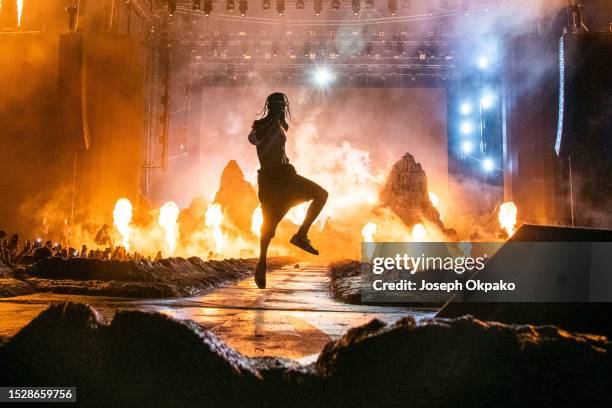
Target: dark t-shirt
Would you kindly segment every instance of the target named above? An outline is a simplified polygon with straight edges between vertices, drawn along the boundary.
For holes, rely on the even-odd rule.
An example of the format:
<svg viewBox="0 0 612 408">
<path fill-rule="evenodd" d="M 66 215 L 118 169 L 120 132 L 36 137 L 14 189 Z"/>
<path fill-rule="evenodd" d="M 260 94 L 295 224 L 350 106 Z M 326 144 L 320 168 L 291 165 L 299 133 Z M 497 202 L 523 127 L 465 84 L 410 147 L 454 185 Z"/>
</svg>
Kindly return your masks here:
<svg viewBox="0 0 612 408">
<path fill-rule="evenodd" d="M 256 146 L 261 169 L 269 169 L 283 166 L 289 163 L 289 159 L 287 158 L 285 149 L 286 139 L 286 135 L 285 130 L 279 121 L 273 122 L 262 120 L 260 121 L 255 121 L 248 137 L 250 143 Z"/>
</svg>

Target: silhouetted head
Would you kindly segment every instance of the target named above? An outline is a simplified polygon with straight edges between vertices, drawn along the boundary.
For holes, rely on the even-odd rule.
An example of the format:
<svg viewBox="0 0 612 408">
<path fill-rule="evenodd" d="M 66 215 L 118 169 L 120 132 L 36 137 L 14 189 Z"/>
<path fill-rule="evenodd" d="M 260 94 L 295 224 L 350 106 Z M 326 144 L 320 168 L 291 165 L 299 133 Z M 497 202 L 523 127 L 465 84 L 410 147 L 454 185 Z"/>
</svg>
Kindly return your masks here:
<svg viewBox="0 0 612 408">
<path fill-rule="evenodd" d="M 283 124 L 283 127 L 288 128 L 287 119 L 290 119 L 291 117 L 288 99 L 284 93 L 277 92 L 269 95 L 266 100 L 264 107 L 260 115 L 263 117 L 273 117 L 281 120 Z"/>
</svg>

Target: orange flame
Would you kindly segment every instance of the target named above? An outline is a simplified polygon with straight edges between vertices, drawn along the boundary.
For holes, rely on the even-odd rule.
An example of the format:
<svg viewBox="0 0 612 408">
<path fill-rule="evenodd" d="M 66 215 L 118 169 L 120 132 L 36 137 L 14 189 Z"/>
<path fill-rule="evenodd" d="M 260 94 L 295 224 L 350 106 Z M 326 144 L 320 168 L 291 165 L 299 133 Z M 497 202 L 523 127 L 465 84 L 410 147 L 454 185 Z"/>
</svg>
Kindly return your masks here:
<svg viewBox="0 0 612 408">
<path fill-rule="evenodd" d="M 131 202 L 126 198 L 120 198 L 115 205 L 113 213 L 113 223 L 121 236 L 121 244 L 128 252 L 130 248 L 130 236 L 132 229 L 130 225 L 133 215 Z"/>
<path fill-rule="evenodd" d="M 507 233 L 510 237 L 514 234 L 517 221 L 517 216 L 518 210 L 516 206 L 513 202 L 506 202 L 501 204 L 499 209 L 498 218 L 500 225 Z"/>
<path fill-rule="evenodd" d="M 362 237 L 364 242 L 374 242 L 374 235 L 376 234 L 377 230 L 377 226 L 374 222 L 369 222 L 363 227 L 361 231 Z"/>
<path fill-rule="evenodd" d="M 435 193 L 429 192 L 429 198 L 431 202 L 436 209 L 440 210 L 439 205 L 440 207 L 440 200 L 438 196 Z"/>
<path fill-rule="evenodd" d="M 251 230 L 255 235 L 260 236 L 261 234 L 261 228 L 263 224 L 263 216 L 261 206 L 258 206 L 254 211 L 252 217 L 251 226 Z"/>
<path fill-rule="evenodd" d="M 225 242 L 225 238 L 221 229 L 221 225 L 223 221 L 223 214 L 222 210 L 221 205 L 217 203 L 213 203 L 207 208 L 205 215 L 205 225 L 213 230 L 213 238 L 215 242 L 215 253 L 221 253 Z"/>
<path fill-rule="evenodd" d="M 178 206 L 175 202 L 171 201 L 164 204 L 160 209 L 158 221 L 159 225 L 164 229 L 166 242 L 170 255 L 174 254 L 176 248 L 179 231 L 177 222 L 180 211 Z"/>
<path fill-rule="evenodd" d="M 413 226 L 412 231 L 412 238 L 414 242 L 420 242 L 424 240 L 426 238 L 427 234 L 427 230 L 423 224 L 419 223 Z"/>
<path fill-rule="evenodd" d="M 294 224 L 297 225 L 301 225 L 305 217 L 309 206 L 309 202 L 306 202 L 291 208 L 287 213 L 286 218 Z"/>
<path fill-rule="evenodd" d="M 17 0 L 17 14 L 18 24 L 19 28 L 21 26 L 21 22 L 23 9 L 23 4 L 24 0 Z"/>
</svg>

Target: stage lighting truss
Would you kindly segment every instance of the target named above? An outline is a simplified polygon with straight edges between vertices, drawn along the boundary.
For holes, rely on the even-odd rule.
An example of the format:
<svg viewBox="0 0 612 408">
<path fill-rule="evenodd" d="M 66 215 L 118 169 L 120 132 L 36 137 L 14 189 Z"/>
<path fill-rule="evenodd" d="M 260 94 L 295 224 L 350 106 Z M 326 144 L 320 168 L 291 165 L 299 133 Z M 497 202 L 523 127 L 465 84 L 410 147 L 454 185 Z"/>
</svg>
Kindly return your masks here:
<svg viewBox="0 0 612 408">
<path fill-rule="evenodd" d="M 242 17 L 246 16 L 246 12 L 248 11 L 248 4 L 247 0 L 239 0 L 239 11 Z"/>
<path fill-rule="evenodd" d="M 182 11 L 189 11 L 190 9 L 196 12 L 203 11 L 206 16 L 210 16 L 212 9 L 212 0 L 192 0 L 183 2 L 178 8 Z M 439 4 L 439 10 L 442 11 L 454 10 L 468 14 L 473 10 L 470 0 L 456 0 L 455 4 L 457 8 L 452 8 L 447 0 L 441 0 Z M 372 10 L 376 9 L 376 0 L 351 0 L 351 9 L 354 15 L 357 16 L 364 10 Z M 248 0 L 244 1 L 238 0 L 226 0 L 226 7 L 227 11 L 232 11 L 243 8 L 246 11 L 239 11 L 244 16 L 248 7 Z M 391 16 L 396 16 L 399 11 L 399 0 L 386 0 L 386 4 L 388 11 Z M 279 16 L 285 15 L 286 7 L 286 0 L 275 0 L 275 9 Z M 177 12 L 177 0 L 167 0 L 162 3 L 167 5 L 168 14 L 172 16 Z M 313 0 L 313 10 L 316 16 L 321 15 L 324 7 L 323 0 Z M 476 64 L 481 69 L 485 69 L 491 63 L 484 57 L 480 57 Z M 330 8 L 333 10 L 340 10 L 342 6 L 341 0 L 330 0 Z M 262 10 L 268 10 L 272 8 L 272 0 L 262 0 Z M 306 0 L 295 0 L 295 7 L 300 10 L 305 9 Z M 412 0 L 402 0 L 401 6 L 405 9 L 412 9 Z M 437 10 L 429 6 L 426 11 L 428 16 L 435 16 Z M 483 0 L 484 3 L 490 0 Z"/>
</svg>

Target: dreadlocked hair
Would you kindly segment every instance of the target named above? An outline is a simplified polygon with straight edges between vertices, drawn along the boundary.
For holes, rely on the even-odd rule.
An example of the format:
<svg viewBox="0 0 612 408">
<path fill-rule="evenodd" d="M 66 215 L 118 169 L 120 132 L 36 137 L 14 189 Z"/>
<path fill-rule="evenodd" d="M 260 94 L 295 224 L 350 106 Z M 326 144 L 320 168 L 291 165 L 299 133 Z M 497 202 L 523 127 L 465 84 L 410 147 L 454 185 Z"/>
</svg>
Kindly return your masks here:
<svg viewBox="0 0 612 408">
<path fill-rule="evenodd" d="M 277 92 L 269 95 L 266 99 L 265 104 L 262 110 L 259 115 L 262 118 L 255 123 L 260 123 L 264 122 L 269 115 L 271 111 L 275 110 L 275 105 L 283 105 L 283 110 L 284 116 L 282 124 L 286 131 L 289 127 L 286 119 L 291 119 L 291 116 L 288 98 L 284 93 Z"/>
</svg>

